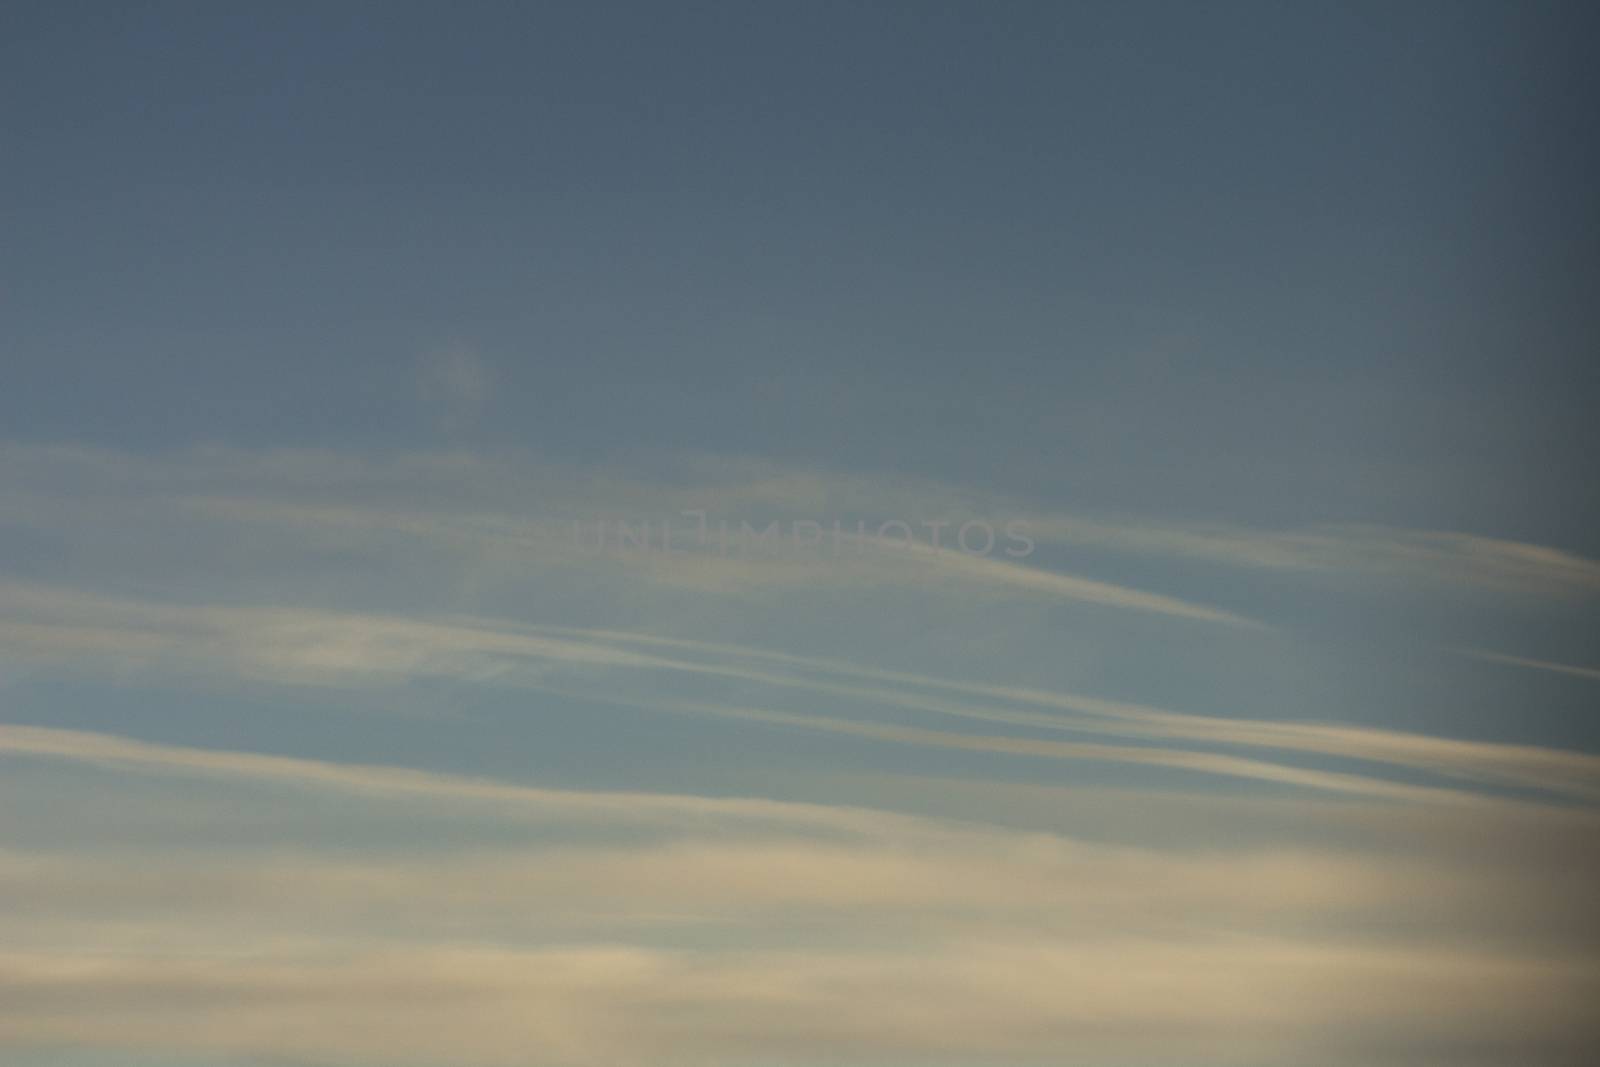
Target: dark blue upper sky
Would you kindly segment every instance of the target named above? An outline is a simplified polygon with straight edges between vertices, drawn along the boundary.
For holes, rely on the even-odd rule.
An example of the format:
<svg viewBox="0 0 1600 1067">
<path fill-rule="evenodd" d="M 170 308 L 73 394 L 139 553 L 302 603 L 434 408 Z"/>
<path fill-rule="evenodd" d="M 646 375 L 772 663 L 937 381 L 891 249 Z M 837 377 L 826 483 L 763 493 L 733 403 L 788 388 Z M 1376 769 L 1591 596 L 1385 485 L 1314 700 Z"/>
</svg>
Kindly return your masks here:
<svg viewBox="0 0 1600 1067">
<path fill-rule="evenodd" d="M 1581 57 L 1596 21 L 1576 6 L 1396 5 L 463 5 L 133 5 L 109 7 L 9 4 L 0 38 L 4 131 L 5 428 L 10 439 L 94 441 L 133 449 L 210 440 L 255 445 L 518 444 L 559 456 L 683 449 L 944 477 L 1090 507 L 1269 522 L 1370 521 L 1464 529 L 1594 550 L 1600 507 L 1592 483 L 1596 250 L 1594 82 Z M 419 409 L 414 370 L 422 352 L 468 345 L 494 369 L 494 394 L 471 428 L 444 433 Z"/>
</svg>

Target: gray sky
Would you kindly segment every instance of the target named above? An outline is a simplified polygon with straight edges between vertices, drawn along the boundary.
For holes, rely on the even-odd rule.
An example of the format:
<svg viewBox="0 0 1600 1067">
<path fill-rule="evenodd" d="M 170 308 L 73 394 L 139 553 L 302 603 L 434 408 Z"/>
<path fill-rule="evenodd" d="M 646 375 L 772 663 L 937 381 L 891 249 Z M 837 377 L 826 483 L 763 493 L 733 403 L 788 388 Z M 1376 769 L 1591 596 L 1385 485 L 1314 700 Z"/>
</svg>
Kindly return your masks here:
<svg viewBox="0 0 1600 1067">
<path fill-rule="evenodd" d="M 0 1057 L 32 1067 L 314 1065 L 861 1064 L 1338 1065 L 1584 1061 L 1600 972 L 1590 911 L 1599 793 L 1600 567 L 1595 287 L 1600 246 L 1592 11 L 1565 4 L 14 5 L 0 24 L 0 916 Z"/>
</svg>

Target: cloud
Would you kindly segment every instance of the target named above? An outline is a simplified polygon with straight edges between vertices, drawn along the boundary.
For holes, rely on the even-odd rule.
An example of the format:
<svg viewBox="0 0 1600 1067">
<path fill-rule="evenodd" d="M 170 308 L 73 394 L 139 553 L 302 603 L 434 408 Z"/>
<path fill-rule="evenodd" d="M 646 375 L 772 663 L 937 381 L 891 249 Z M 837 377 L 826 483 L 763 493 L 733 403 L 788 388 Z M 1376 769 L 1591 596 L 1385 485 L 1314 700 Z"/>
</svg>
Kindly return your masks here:
<svg viewBox="0 0 1600 1067">
<path fill-rule="evenodd" d="M 1108 521 L 1069 516 L 1040 515 L 1030 519 L 1030 528 L 1040 541 L 1102 549 L 1114 552 L 1172 557 L 1268 571 L 1344 573 L 1480 587 L 1506 593 L 1548 596 L 1592 596 L 1600 593 L 1600 562 L 1555 548 L 1456 531 L 1419 530 L 1366 525 L 1330 525 L 1303 530 L 1275 531 L 1219 523 L 1186 525 L 1148 521 Z"/>
<path fill-rule="evenodd" d="M 1232 755 L 1154 747 L 971 734 L 860 721 L 810 713 L 794 713 L 754 707 L 700 702 L 657 700 L 633 700 L 633 706 L 727 718 L 843 734 L 882 741 L 974 752 L 1005 754 L 1039 758 L 1155 767 L 1400 801 L 1442 803 L 1471 803 L 1479 798 L 1457 790 L 1392 782 L 1368 775 L 1310 769 Z"/>
<path fill-rule="evenodd" d="M 972 834 L 905 850 L 889 842 L 854 848 L 768 841 L 395 858 L 103 856 L 89 862 L 0 854 L 0 881 L 20 911 L 0 960 L 0 1043 L 160 1049 L 355 1065 L 705 1063 L 1051 1062 L 1064 1050 L 1112 1063 L 1333 1063 L 1502 1062 L 1514 1033 L 1521 1063 L 1563 1062 L 1596 1038 L 1589 1007 L 1600 983 L 1593 961 L 1544 937 L 1582 928 L 1582 888 L 1523 877 L 1508 884 L 1401 858 L 1312 852 L 1173 856 L 1031 836 Z M 1544 928 L 1536 941 L 1494 919 L 1506 910 Z M 1357 932 L 1400 919 L 1406 933 L 1377 937 Z"/>
<path fill-rule="evenodd" d="M 378 685 L 427 676 L 489 682 L 668 711 L 690 711 L 943 748 L 1166 767 L 1206 774 L 1410 800 L 1456 798 L 1454 791 L 1388 781 L 1368 773 L 1316 770 L 1222 753 L 1011 737 L 977 737 L 706 701 L 668 701 L 615 684 L 620 675 L 666 672 L 717 682 L 735 682 L 1000 725 L 1151 741 L 1196 743 L 1313 754 L 1410 768 L 1457 779 L 1600 801 L 1600 756 L 1525 745 L 1441 738 L 1378 728 L 1202 716 L 1070 693 L 962 682 L 725 644 L 460 616 L 424 619 L 344 612 L 186 605 L 112 598 L 42 586 L 0 583 L 9 618 L 0 615 L 0 631 L 12 655 L 74 662 L 89 653 L 102 665 L 206 673 L 224 669 L 243 679 L 313 685 Z M 545 665 L 566 670 L 564 680 L 551 681 Z"/>
<path fill-rule="evenodd" d="M 1600 669 L 1585 667 L 1473 649 L 1456 649 L 1457 653 L 1483 661 L 1557 673 L 1592 680 L 1600 680 Z"/>
<path fill-rule="evenodd" d="M 149 743 L 103 733 L 16 725 L 0 725 L 0 753 L 129 770 L 201 775 L 236 782 L 254 782 L 374 797 L 390 796 L 504 806 L 527 815 L 627 818 L 643 821 L 693 820 L 719 816 L 731 819 L 795 821 L 842 830 L 860 829 L 890 816 L 834 807 L 749 798 L 713 798 L 664 794 L 543 789 L 489 779 L 383 765 L 338 763 L 302 758 Z M 913 826 L 916 820 L 904 820 L 900 825 Z"/>
<path fill-rule="evenodd" d="M 1200 715 L 1096 694 L 1075 670 L 1037 671 L 1026 685 L 967 680 L 956 656 L 946 677 L 861 663 L 756 647 L 773 633 L 866 619 L 887 603 L 911 626 L 929 606 L 976 607 L 1008 641 L 1047 606 L 1086 605 L 1098 622 L 1174 641 L 1129 650 L 1127 657 L 1242 650 L 1250 670 L 1290 641 L 1222 607 L 1014 560 L 869 548 L 820 562 L 782 553 L 587 554 L 573 543 L 571 518 L 665 517 L 709 504 L 759 522 L 823 513 L 1032 520 L 1039 543 L 1275 572 L 1361 575 L 1543 596 L 1587 595 L 1590 563 L 1558 551 L 1458 534 L 1350 528 L 1289 533 L 1147 521 L 1051 526 L 1052 513 L 953 488 L 744 463 L 685 462 L 668 476 L 512 454 L 199 449 L 156 455 L 13 446 L 0 450 L 0 520 L 43 560 L 26 581 L 0 576 L 0 640 L 5 666 L 163 687 L 195 679 L 295 701 L 281 686 L 361 688 L 381 702 L 419 678 L 569 696 L 886 745 L 1061 763 L 1017 768 L 1056 780 L 1081 763 L 1153 768 L 1156 787 L 1092 790 L 984 780 L 982 760 L 917 784 L 808 766 L 767 790 L 832 802 L 569 788 L 425 769 L 207 748 L 35 725 L 0 725 L 5 846 L 0 860 L 0 1058 L 22 1046 L 403 1067 L 519 1065 L 917 1063 L 1269 1064 L 1578 1063 L 1596 1039 L 1588 1005 L 1599 991 L 1591 901 L 1600 758 L 1584 752 L 1329 723 Z M 492 615 L 451 583 L 511 575 Z M 590 628 L 509 619 L 525 604 L 588 618 Z M 761 611 L 784 612 L 814 594 L 827 613 L 747 628 Z M 983 667 L 1003 682 L 1020 658 L 993 657 Z"/>
<path fill-rule="evenodd" d="M 704 1063 L 1053 1063 L 1065 1048 L 1102 1063 L 1328 1063 L 1504 1062 L 1513 1034 L 1520 1063 L 1576 1062 L 1596 1036 L 1589 1006 L 1600 988 L 1590 894 L 1595 823 L 1569 820 L 1563 841 L 1529 852 L 1525 812 L 1433 807 L 1416 826 L 1392 811 L 1356 834 L 1302 821 L 1294 838 L 1265 846 L 1190 835 L 1180 847 L 1150 847 L 846 806 L 665 794 L 552 789 L 425 771 L 163 745 L 77 731 L 0 726 L 0 752 L 128 773 L 198 776 L 253 797 L 250 818 L 279 802 L 263 785 L 320 793 L 319 825 L 366 805 L 393 812 L 396 800 L 462 809 L 510 826 L 551 819 L 578 828 L 629 827 L 627 836 L 519 834 L 489 848 L 433 835 L 403 848 L 257 845 L 235 835 L 207 848 L 151 847 L 134 835 L 83 853 L 69 822 L 42 851 L 0 848 L 0 1048 L 81 1047 L 386 1067 Z M 1162 802 L 1181 820 L 1189 802 L 1176 796 Z"/>
<path fill-rule="evenodd" d="M 974 720 L 1036 728 L 1306 752 L 1385 763 L 1479 780 L 1554 790 L 1573 796 L 1600 799 L 1600 756 L 1537 746 L 1441 738 L 1395 730 L 1328 723 L 1282 722 L 1190 714 L 1073 693 L 969 682 L 864 667 L 836 660 L 781 653 L 751 647 L 617 631 L 546 626 L 533 629 L 608 642 L 680 649 L 708 655 L 755 659 L 808 673 L 800 675 L 729 671 L 730 676 L 823 694 L 874 701 L 897 707 Z M 925 690 L 982 698 L 983 705 L 928 697 Z M 817 672 L 886 685 L 838 684 L 814 677 Z M 1027 708 L 1070 713 L 1071 719 L 1034 712 Z"/>
<path fill-rule="evenodd" d="M 1586 1008 L 1596 990 L 1593 975 L 1571 962 L 1443 949 L 1423 952 L 1335 944 L 1208 941 L 1168 944 L 1113 938 L 1079 944 L 1045 943 L 1019 938 L 962 942 L 919 951 L 830 950 L 697 953 L 596 944 L 516 951 L 473 947 L 370 951 L 312 960 L 271 954 L 215 959 L 0 956 L 0 1041 L 162 1048 L 356 1065 L 553 1065 L 697 1063 L 1051 1062 L 1065 1050 L 1106 1063 L 1333 1063 L 1501 1062 L 1514 1032 L 1522 1062 L 1575 1062 L 1595 1036 Z"/>
<path fill-rule="evenodd" d="M 1458 812 L 1463 848 L 1444 849 L 1436 826 L 1400 831 L 1391 819 L 1364 837 L 1231 848 L 1204 837 L 1161 849 L 857 809 L 667 795 L 545 790 L 443 775 L 145 744 L 95 734 L 0 727 L 0 742 L 9 751 L 87 761 L 110 769 L 212 774 L 236 790 L 264 781 L 325 793 L 324 820 L 365 799 L 471 805 L 485 818 L 517 825 L 527 814 L 624 824 L 640 832 L 618 842 L 560 836 L 483 848 L 438 839 L 403 850 L 258 847 L 150 848 L 135 838 L 90 852 L 0 850 L 0 1047 L 82 1047 L 387 1067 L 700 1063 L 1046 1063 L 1070 1049 L 1101 1064 L 1504 1062 L 1514 1036 L 1519 1063 L 1577 1062 L 1596 1035 L 1590 1006 L 1600 989 L 1589 891 L 1593 873 L 1570 852 L 1512 856 L 1511 829 Z"/>
<path fill-rule="evenodd" d="M 176 532 L 216 553 L 229 554 L 241 540 L 277 535 L 300 549 L 365 547 L 374 553 L 400 538 L 436 552 L 433 570 L 470 569 L 495 560 L 577 575 L 619 576 L 636 585 L 733 596 L 780 595 L 798 588 L 900 588 L 932 596 L 975 592 L 1001 600 L 1066 601 L 1194 621 L 1245 627 L 1254 624 L 1229 611 L 1167 595 L 1017 562 L 950 551 L 905 551 L 860 541 L 834 554 L 742 546 L 729 553 L 689 544 L 683 511 L 707 504 L 763 530 L 774 511 L 789 516 L 799 502 L 828 500 L 810 477 L 748 473 L 739 480 L 718 469 L 709 481 L 648 481 L 629 469 L 554 465 L 523 456 L 485 457 L 466 452 L 402 453 L 378 457 L 318 451 L 247 452 L 213 448 L 166 456 L 143 456 L 83 449 L 10 447 L 0 450 L 0 471 L 10 471 L 13 493 L 0 496 L 0 515 L 22 526 L 56 530 L 65 538 L 111 542 L 120 552 L 135 538 L 165 545 Z M 619 520 L 660 530 L 668 520 L 679 525 L 679 551 L 595 551 L 582 548 L 574 524 Z M 859 485 L 844 495 L 853 506 L 867 499 Z M 684 476 L 692 479 L 701 466 L 688 464 Z"/>
<path fill-rule="evenodd" d="M 678 519 L 687 508 L 761 525 L 772 519 L 846 517 L 924 521 L 1024 521 L 1035 541 L 1127 554 L 1151 555 L 1271 571 L 1368 574 L 1542 595 L 1591 595 L 1600 591 L 1600 562 L 1559 548 L 1510 540 L 1479 532 L 1345 524 L 1283 530 L 1155 516 L 1116 518 L 1066 513 L 1029 501 L 948 483 L 691 455 L 652 460 L 651 464 L 554 462 L 529 452 L 451 450 L 368 452 L 315 449 L 244 450 L 211 445 L 150 454 L 68 445 L 43 446 L 0 443 L 6 515 L 19 523 L 68 502 L 130 505 L 153 496 L 237 509 L 237 519 L 289 519 L 375 526 L 397 515 L 461 535 L 478 522 L 492 529 L 513 529 L 547 520 L 569 534 L 571 519 Z M 422 377 L 439 380 L 438 392 L 481 404 L 492 392 L 492 373 L 469 348 L 450 348 L 431 356 Z"/>
</svg>

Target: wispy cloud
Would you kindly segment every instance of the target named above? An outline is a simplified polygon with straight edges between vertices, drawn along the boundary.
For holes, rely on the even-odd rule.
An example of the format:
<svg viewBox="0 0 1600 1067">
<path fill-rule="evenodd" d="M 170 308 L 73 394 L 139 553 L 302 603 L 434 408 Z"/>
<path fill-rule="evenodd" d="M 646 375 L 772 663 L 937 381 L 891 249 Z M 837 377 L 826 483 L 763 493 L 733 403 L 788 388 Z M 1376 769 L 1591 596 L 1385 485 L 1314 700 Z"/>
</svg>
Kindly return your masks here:
<svg viewBox="0 0 1600 1067">
<path fill-rule="evenodd" d="M 404 536 L 470 557 L 514 552 L 547 565 L 593 566 L 574 545 L 575 521 L 684 522 L 683 511 L 696 510 L 761 527 L 771 520 L 854 518 L 944 523 L 1021 521 L 1037 543 L 1116 555 L 1152 556 L 1284 574 L 1341 574 L 1452 585 L 1534 596 L 1590 596 L 1600 591 L 1600 563 L 1565 550 L 1466 532 L 1347 525 L 1281 530 L 1156 518 L 1109 519 L 1057 513 L 1036 503 L 934 482 L 918 483 L 753 462 L 734 463 L 691 457 L 669 462 L 670 476 L 648 476 L 624 462 L 603 466 L 556 463 L 527 454 L 450 451 L 373 454 L 302 450 L 253 451 L 210 448 L 150 456 L 82 448 L 9 445 L 0 450 L 7 492 L 0 496 L 0 511 L 17 523 L 51 526 L 97 522 L 102 530 L 162 499 L 168 526 L 180 516 L 318 535 Z M 606 554 L 606 565 L 626 567 L 637 579 L 712 592 L 867 582 L 913 584 L 946 579 L 1018 594 L 1028 593 L 1190 619 L 1240 623 L 1236 611 L 995 556 L 876 551 L 817 561 L 795 553 L 727 558 L 714 552 Z"/>
<path fill-rule="evenodd" d="M 1269 571 L 1340 572 L 1484 587 L 1512 593 L 1591 596 L 1600 593 L 1600 562 L 1556 548 L 1455 531 L 1414 530 L 1362 525 L 1329 526 L 1278 532 L 1223 524 L 1179 524 L 1145 521 L 1114 522 L 1067 516 L 1039 516 L 1030 521 L 1040 539 L 1119 552 L 1166 556 Z"/>
<path fill-rule="evenodd" d="M 1600 669 L 1579 666 L 1511 655 L 1476 649 L 1456 649 L 1460 654 L 1484 661 L 1561 674 L 1593 680 L 1600 680 Z"/>
<path fill-rule="evenodd" d="M 102 662 L 199 672 L 232 671 L 242 678 L 313 685 L 378 684 L 431 676 L 518 686 L 667 710 L 689 710 L 940 747 L 1155 766 L 1322 789 L 1413 799 L 1451 797 L 1451 791 L 1393 782 L 1369 774 L 1307 769 L 1220 753 L 1007 737 L 978 737 L 716 702 L 672 702 L 609 684 L 615 673 L 664 672 L 735 682 L 1012 727 L 1295 752 L 1405 767 L 1453 778 L 1600 800 L 1600 756 L 1533 746 L 1442 738 L 1367 727 L 1202 716 L 1076 694 L 951 680 L 724 644 L 460 616 L 432 620 L 356 613 L 189 605 L 127 600 L 15 583 L 2 587 L 8 611 L 0 627 L 13 653 L 67 661 L 92 653 Z M 557 665 L 582 673 L 556 684 L 530 665 Z"/>
<path fill-rule="evenodd" d="M 1581 948 L 1589 913 L 1588 876 L 1562 855 L 1505 868 L 1486 850 L 1481 821 L 1469 847 L 1447 856 L 1424 834 L 1414 852 L 1375 841 L 1158 849 L 847 808 L 649 794 L 545 790 L 428 773 L 147 744 L 101 735 L 1 727 L 0 747 L 13 754 L 78 761 L 119 773 L 205 774 L 234 789 L 269 783 L 326 794 L 325 819 L 364 799 L 471 806 L 489 820 L 600 819 L 642 829 L 624 842 L 524 841 L 494 849 L 454 847 L 445 840 L 407 851 L 214 848 L 154 851 L 134 841 L 90 855 L 0 849 L 0 941 L 0 1042 L 133 1048 L 350 1064 L 525 1063 L 531 1047 L 552 1067 L 672 1061 L 739 1064 L 758 1052 L 784 1061 L 1044 1062 L 1069 1045 L 1105 1061 L 1300 1062 L 1337 1050 L 1348 1061 L 1397 1065 L 1485 1040 L 1483 1063 L 1497 1062 L 1492 1038 L 1511 1023 L 1530 1056 L 1573 1055 L 1594 1037 L 1589 1008 L 1600 978 Z"/>
<path fill-rule="evenodd" d="M 1470 1044 L 1497 1063 L 1496 1037 L 1512 1027 L 1525 1054 L 1574 1057 L 1595 1038 L 1590 1009 L 1600 978 L 1586 951 L 1590 877 L 1564 852 L 1506 867 L 1485 848 L 1487 822 L 1465 811 L 1447 817 L 1476 824 L 1467 848 L 1441 851 L 1437 834 L 1398 851 L 1381 838 L 1229 847 L 1203 839 L 1173 850 L 844 807 L 662 794 L 556 790 L 421 771 L 152 744 L 85 732 L 0 726 L 0 753 L 130 773 L 206 777 L 229 789 L 280 787 L 323 794 L 322 819 L 369 801 L 450 805 L 513 824 L 532 818 L 627 825 L 637 832 L 622 840 L 524 839 L 508 846 L 461 848 L 439 839 L 417 849 L 147 848 L 135 840 L 93 854 L 1 849 L 0 1041 L 372 1065 L 525 1064 L 530 1048 L 553 1067 L 663 1062 L 740 1063 L 757 1054 L 800 1062 L 1047 1060 L 1069 1045 L 1105 1061 L 1300 1062 L 1323 1056 L 1397 1066 Z"/>
<path fill-rule="evenodd" d="M 718 798 L 649 793 L 544 789 L 494 780 L 393 766 L 341 763 L 311 759 L 143 742 L 110 734 L 19 725 L 0 725 L 0 753 L 124 769 L 211 776 L 235 782 L 249 781 L 370 796 L 412 796 L 432 800 L 507 805 L 524 814 L 587 815 L 650 821 L 703 819 L 707 816 L 793 822 L 844 830 L 878 826 L 886 819 L 904 828 L 915 827 L 916 821 L 844 808 L 748 798 Z"/>
</svg>

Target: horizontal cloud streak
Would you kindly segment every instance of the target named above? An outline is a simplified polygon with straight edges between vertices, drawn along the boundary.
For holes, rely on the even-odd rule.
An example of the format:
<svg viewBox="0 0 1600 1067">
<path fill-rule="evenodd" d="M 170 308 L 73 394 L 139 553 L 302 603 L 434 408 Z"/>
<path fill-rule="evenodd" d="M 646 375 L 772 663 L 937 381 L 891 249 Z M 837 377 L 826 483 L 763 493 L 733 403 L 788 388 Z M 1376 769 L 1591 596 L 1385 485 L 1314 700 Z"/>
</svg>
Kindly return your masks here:
<svg viewBox="0 0 1600 1067">
<path fill-rule="evenodd" d="M 1482 782 L 1555 792 L 1592 801 L 1600 798 L 1600 756 L 1531 746 L 1455 740 L 1372 728 L 1199 716 L 1073 694 L 969 683 L 866 668 L 831 660 L 766 653 L 758 649 L 624 633 L 467 618 L 429 620 L 298 610 L 179 605 L 112 599 L 52 588 L 11 584 L 3 588 L 12 618 L 0 617 L 0 630 L 13 654 L 61 659 L 92 653 L 105 660 L 207 671 L 221 664 L 247 678 L 311 684 L 370 684 L 421 676 L 441 676 L 556 689 L 580 697 L 615 699 L 602 684 L 606 672 L 654 670 L 789 689 L 989 723 L 1122 737 L 1273 749 L 1382 763 Z M 1001 738 L 947 742 L 924 730 L 924 743 L 977 750 L 1165 766 L 1204 773 L 1411 799 L 1450 795 L 1355 774 L 1316 771 L 1213 753 Z M 516 665 L 545 662 L 588 672 L 590 689 L 553 688 Z M 883 727 L 813 716 L 794 716 L 795 724 L 889 739 Z M 784 667 L 784 673 L 719 661 L 718 656 L 762 660 Z M 931 697 L 926 690 L 980 698 L 984 703 Z M 857 680 L 846 685 L 815 676 L 819 671 Z M 633 651 L 628 646 L 674 650 L 678 655 Z"/>
<path fill-rule="evenodd" d="M 1460 653 L 1483 661 L 1556 673 L 1592 680 L 1600 680 L 1600 669 L 1584 667 L 1481 650 L 1461 649 Z"/>
<path fill-rule="evenodd" d="M 680 519 L 683 510 L 702 509 L 752 521 L 848 514 L 911 522 L 1022 519 L 1036 540 L 1274 570 L 1337 570 L 1421 576 L 1508 589 L 1600 592 L 1600 562 L 1554 547 L 1460 531 L 1411 529 L 1365 525 L 1333 525 L 1297 530 L 1272 530 L 1230 524 L 1088 517 L 1056 513 L 985 491 L 926 480 L 891 479 L 752 461 L 683 456 L 649 476 L 623 462 L 604 466 L 555 463 L 530 453 L 449 451 L 348 452 L 306 449 L 245 450 L 212 446 L 146 454 L 77 446 L 46 446 L 0 443 L 0 468 L 15 513 L 50 502 L 128 502 L 162 496 L 258 517 L 336 522 L 370 522 L 404 513 L 464 532 L 478 519 L 507 525 L 553 519 L 568 534 L 570 520 L 626 516 Z"/>
<path fill-rule="evenodd" d="M 151 743 L 103 733 L 16 725 L 0 725 L 0 754 L 65 760 L 127 770 L 206 775 L 238 782 L 258 782 L 360 795 L 413 797 L 436 800 L 512 806 L 518 812 L 635 819 L 643 821 L 693 820 L 715 815 L 735 819 L 792 821 L 850 831 L 893 818 L 882 813 L 750 798 L 719 798 L 662 794 L 544 789 L 495 780 L 391 766 L 341 763 L 302 758 Z M 901 825 L 912 828 L 916 820 L 904 820 Z"/>
<path fill-rule="evenodd" d="M 1106 1063 L 1410 1064 L 1433 1059 L 1496 1063 L 1510 1053 L 1548 1063 L 1579 1056 L 1595 1037 L 1589 1005 L 1600 990 L 1588 889 L 1594 873 L 1563 852 L 1504 863 L 1514 824 L 1491 834 L 1472 812 L 1434 813 L 1427 833 L 1394 828 L 1335 843 L 1242 847 L 1204 839 L 1164 849 L 822 805 L 538 789 L 448 775 L 155 745 L 78 732 L 2 727 L 0 750 L 129 770 L 208 775 L 235 789 L 266 782 L 328 794 L 324 819 L 367 797 L 469 805 L 487 819 L 516 824 L 529 815 L 622 823 L 643 833 L 622 843 L 557 839 L 462 849 L 442 840 L 406 850 L 150 849 L 134 839 L 92 855 L 0 849 L 0 1045 L 96 1047 L 384 1067 L 641 1064 L 706 1063 L 1048 1062 L 1067 1047 Z M 1456 822 L 1462 847 L 1441 849 L 1438 818 Z M 1592 840 L 1593 820 L 1567 832 Z"/>
<path fill-rule="evenodd" d="M 1068 1047 L 1107 1063 L 1285 1062 L 1412 1064 L 1456 1050 L 1455 1062 L 1500 1063 L 1513 1032 L 1523 1054 L 1552 1062 L 1576 1062 L 1594 1038 L 1587 1008 L 1597 990 L 1592 971 L 1566 960 L 1443 949 L 1434 951 L 1232 940 L 1159 944 L 1118 939 L 1065 945 L 1018 939 L 962 942 L 919 951 L 692 954 L 601 944 L 518 951 L 466 947 L 348 953 L 324 959 L 254 953 L 237 959 L 125 959 L 0 954 L 0 1040 L 279 1057 L 349 1065 L 527 1064 L 531 1050 L 551 1067 L 679 1062 L 867 1063 L 887 1057 L 925 1062 L 1041 1062 Z"/>
</svg>

